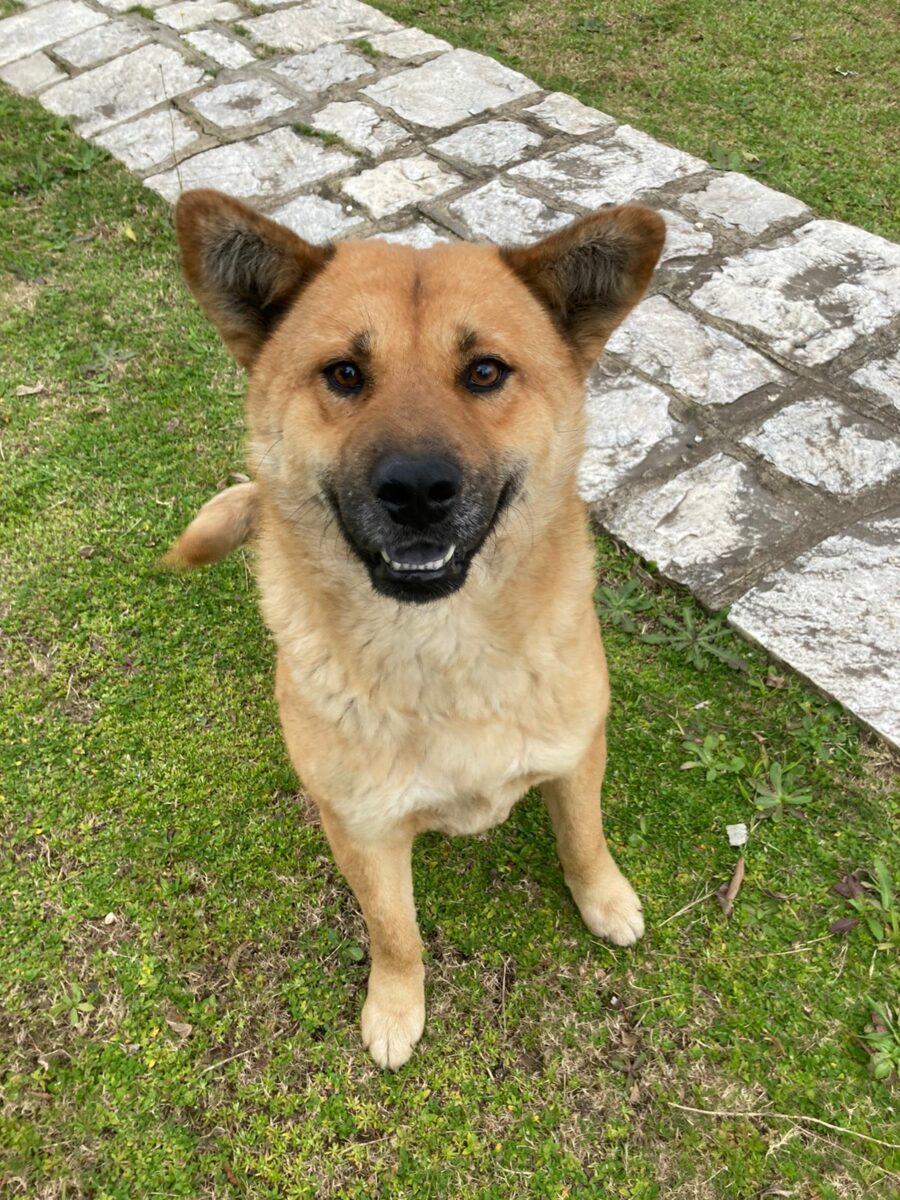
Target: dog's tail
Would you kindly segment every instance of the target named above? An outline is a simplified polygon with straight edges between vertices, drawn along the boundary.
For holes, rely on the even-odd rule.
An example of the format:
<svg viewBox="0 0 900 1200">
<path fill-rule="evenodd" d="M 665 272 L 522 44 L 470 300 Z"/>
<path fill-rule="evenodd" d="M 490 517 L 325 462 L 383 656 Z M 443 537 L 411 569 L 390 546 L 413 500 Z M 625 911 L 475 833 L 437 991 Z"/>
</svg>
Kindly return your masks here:
<svg viewBox="0 0 900 1200">
<path fill-rule="evenodd" d="M 218 562 L 245 542 L 256 530 L 258 501 L 257 486 L 254 482 L 244 482 L 223 490 L 202 506 L 199 512 L 161 561 L 165 566 L 177 569 L 190 569 Z"/>
</svg>

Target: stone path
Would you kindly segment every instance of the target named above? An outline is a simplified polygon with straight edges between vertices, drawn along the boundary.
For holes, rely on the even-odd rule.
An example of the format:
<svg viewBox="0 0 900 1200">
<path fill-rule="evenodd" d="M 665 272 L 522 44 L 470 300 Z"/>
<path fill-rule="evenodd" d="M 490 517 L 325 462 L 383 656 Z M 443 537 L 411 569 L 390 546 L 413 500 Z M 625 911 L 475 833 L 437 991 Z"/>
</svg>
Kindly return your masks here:
<svg viewBox="0 0 900 1200">
<path fill-rule="evenodd" d="M 601 523 L 710 606 L 731 605 L 731 624 L 808 677 L 896 746 L 900 737 L 900 247 L 852 226 L 814 218 L 804 205 L 741 174 L 722 173 L 560 93 L 547 94 L 522 74 L 399 23 L 357 0 L 174 1 L 131 10 L 131 0 L 24 0 L 26 10 L 0 22 L 0 79 L 58 114 L 72 115 L 77 130 L 107 149 L 169 201 L 189 187 L 214 186 L 257 204 L 311 240 L 376 234 L 420 246 L 458 237 L 516 242 L 535 238 L 598 206 L 639 198 L 663 211 L 670 239 L 652 296 L 615 335 L 588 388 L 590 431 L 580 482 Z"/>
</svg>

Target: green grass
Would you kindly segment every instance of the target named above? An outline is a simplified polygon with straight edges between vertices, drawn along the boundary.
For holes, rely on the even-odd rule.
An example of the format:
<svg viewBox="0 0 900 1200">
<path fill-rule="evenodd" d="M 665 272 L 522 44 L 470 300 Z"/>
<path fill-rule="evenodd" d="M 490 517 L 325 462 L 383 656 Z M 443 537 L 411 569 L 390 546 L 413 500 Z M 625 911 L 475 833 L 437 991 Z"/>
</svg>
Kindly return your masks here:
<svg viewBox="0 0 900 1200">
<path fill-rule="evenodd" d="M 459 45 L 486 52 L 523 71 L 546 87 L 561 89 L 684 150 L 728 168 L 741 167 L 771 186 L 800 197 L 822 215 L 837 217 L 894 239 L 900 238 L 900 30 L 896 4 L 888 0 L 792 0 L 779 4 L 746 0 L 724 5 L 716 0 L 508 0 L 379 0 L 378 6 L 400 20 L 420 26 Z"/>
<path fill-rule="evenodd" d="M 896 1062 L 897 950 L 879 861 L 895 883 L 900 867 L 890 823 L 899 799 L 893 762 L 835 709 L 750 650 L 607 541 L 597 546 L 614 700 L 606 807 L 609 834 L 645 903 L 649 935 L 633 952 L 608 949 L 583 930 L 561 880 L 546 816 L 533 796 L 488 838 L 422 838 L 415 855 L 418 905 L 427 954 L 429 1021 L 420 1051 L 396 1077 L 379 1074 L 360 1048 L 357 1026 L 366 973 L 364 928 L 285 760 L 272 694 L 273 658 L 243 556 L 187 578 L 160 573 L 155 560 L 204 499 L 241 467 L 241 380 L 179 282 L 168 209 L 102 156 L 85 169 L 83 144 L 35 104 L 0 98 L 0 276 L 2 505 L 0 509 L 0 930 L 0 1192 L 30 1197 L 620 1197 L 634 1200 L 783 1195 L 819 1200 L 892 1196 L 900 1176 L 897 1151 L 802 1120 L 810 1117 L 888 1142 L 900 1142 L 893 1077 L 878 1064 Z M 723 828 L 738 819 L 753 823 L 745 881 L 729 920 L 712 896 L 675 915 L 729 879 L 736 862 Z M 756 807 L 774 763 L 783 769 L 780 821 Z M 730 1113 L 772 1111 L 796 1118 L 691 1115 L 675 1104 Z"/>
</svg>

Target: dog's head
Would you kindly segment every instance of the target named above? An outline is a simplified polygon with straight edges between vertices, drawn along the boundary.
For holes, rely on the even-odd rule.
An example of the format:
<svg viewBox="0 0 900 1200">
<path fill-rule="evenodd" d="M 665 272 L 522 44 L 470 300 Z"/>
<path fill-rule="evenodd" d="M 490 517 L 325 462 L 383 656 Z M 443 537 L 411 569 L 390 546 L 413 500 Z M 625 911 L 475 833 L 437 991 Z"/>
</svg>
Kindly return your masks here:
<svg viewBox="0 0 900 1200">
<path fill-rule="evenodd" d="M 464 584 L 472 561 L 492 538 L 512 535 L 505 513 L 514 504 L 533 538 L 536 523 L 550 520 L 562 497 L 570 494 L 582 445 L 583 378 L 612 331 L 645 292 L 664 240 L 662 218 L 636 205 L 612 208 L 587 217 L 527 249 L 440 244 L 423 251 L 375 240 L 317 247 L 227 196 L 205 190 L 185 193 L 177 205 L 176 222 L 187 282 L 233 355 L 251 372 L 248 405 L 252 464 L 282 516 L 300 538 L 321 537 L 330 518 L 378 592 L 402 601 L 427 601 L 449 595 Z"/>
</svg>

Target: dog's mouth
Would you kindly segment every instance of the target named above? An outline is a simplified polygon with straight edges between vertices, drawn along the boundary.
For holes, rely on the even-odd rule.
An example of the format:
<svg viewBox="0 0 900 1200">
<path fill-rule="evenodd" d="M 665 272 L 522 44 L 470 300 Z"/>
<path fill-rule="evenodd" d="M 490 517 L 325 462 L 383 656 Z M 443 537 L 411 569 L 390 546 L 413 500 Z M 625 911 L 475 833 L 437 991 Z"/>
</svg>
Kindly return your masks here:
<svg viewBox="0 0 900 1200">
<path fill-rule="evenodd" d="M 324 493 L 350 548 L 366 567 L 373 587 L 380 594 L 405 603 L 423 603 L 447 597 L 461 588 L 466 581 L 471 564 L 496 528 L 499 520 L 517 490 L 517 477 L 511 477 L 501 489 L 489 519 L 479 518 L 473 509 L 467 517 L 431 529 L 415 538 L 411 529 L 405 539 L 400 532 L 381 529 L 381 539 L 356 528 L 357 522 L 346 518 L 335 490 Z"/>
<path fill-rule="evenodd" d="M 445 597 L 459 589 L 465 581 L 469 566 L 476 549 L 465 551 L 452 542 L 443 544 L 432 541 L 418 541 L 400 548 L 383 546 L 376 552 L 361 555 L 366 563 L 372 584 L 379 593 L 404 602 L 420 603 Z"/>
<path fill-rule="evenodd" d="M 414 575 L 419 578 L 428 578 L 438 576 L 448 567 L 456 552 L 456 545 L 453 543 L 444 551 L 430 543 L 421 543 L 392 553 L 383 547 L 380 551 L 381 558 L 393 575 L 399 578 Z"/>
</svg>

